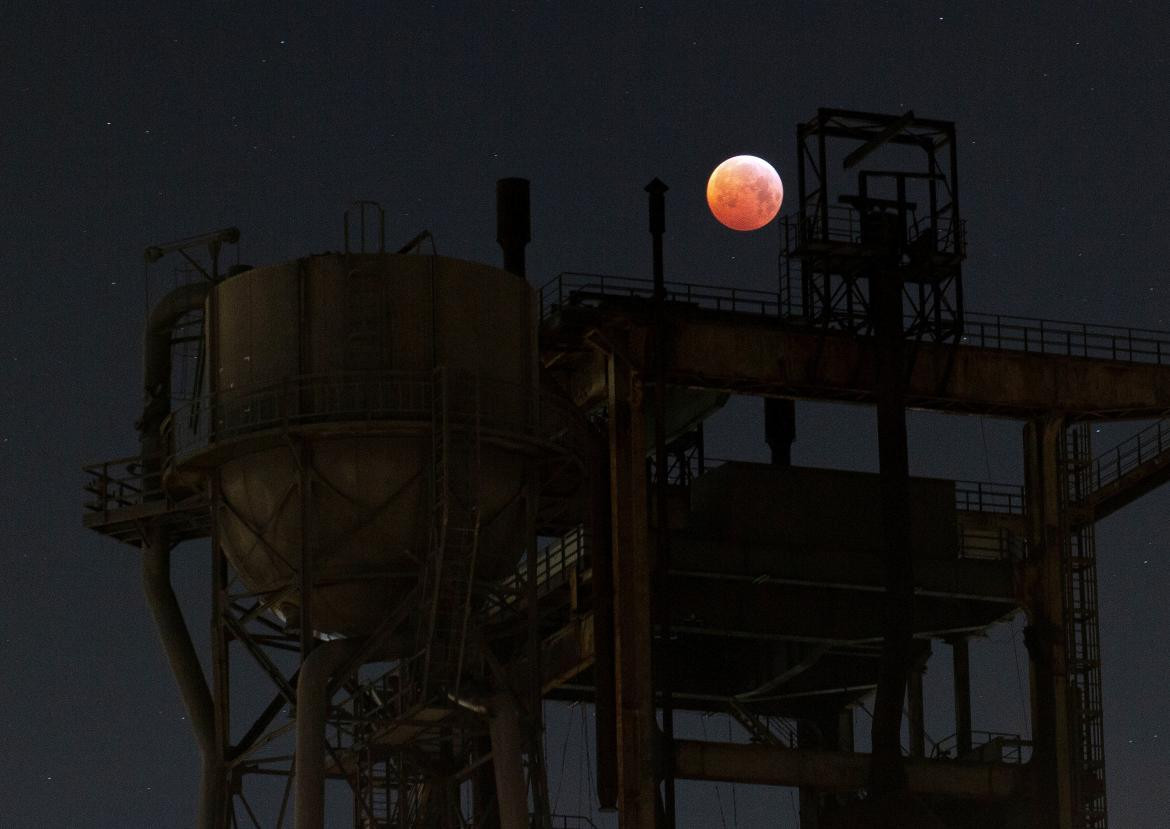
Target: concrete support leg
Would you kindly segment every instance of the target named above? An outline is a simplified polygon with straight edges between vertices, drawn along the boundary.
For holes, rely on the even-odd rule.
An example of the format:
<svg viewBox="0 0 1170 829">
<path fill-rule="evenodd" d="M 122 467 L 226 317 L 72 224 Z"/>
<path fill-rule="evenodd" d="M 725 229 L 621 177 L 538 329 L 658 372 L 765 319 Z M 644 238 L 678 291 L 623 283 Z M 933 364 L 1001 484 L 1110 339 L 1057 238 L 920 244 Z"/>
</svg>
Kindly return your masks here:
<svg viewBox="0 0 1170 829">
<path fill-rule="evenodd" d="M 652 682 L 651 576 L 653 569 L 648 541 L 647 513 L 646 448 L 642 385 L 625 361 L 612 355 L 607 360 L 614 609 L 615 673 L 617 712 L 617 759 L 619 826 L 623 829 L 655 829 L 655 813 L 658 795 L 653 759 L 656 724 Z"/>
<path fill-rule="evenodd" d="M 1029 653 L 1032 699 L 1033 759 L 1031 764 L 1036 792 L 1033 825 L 1069 829 L 1075 825 L 1073 811 L 1073 709 L 1070 704 L 1067 671 L 1066 619 L 1064 605 L 1064 565 L 1069 529 L 1065 506 L 1066 481 L 1062 461 L 1066 425 L 1062 416 L 1034 420 L 1025 426 L 1026 513 L 1029 519 L 1029 555 L 1025 573 L 1025 602 L 1029 620 L 1024 639 Z"/>
<path fill-rule="evenodd" d="M 294 791 L 295 829 L 324 829 L 324 799 L 326 739 L 325 727 L 329 705 L 328 685 L 332 675 L 357 654 L 361 643 L 356 640 L 338 640 L 317 645 L 303 662 L 297 681 L 296 748 Z"/>
</svg>

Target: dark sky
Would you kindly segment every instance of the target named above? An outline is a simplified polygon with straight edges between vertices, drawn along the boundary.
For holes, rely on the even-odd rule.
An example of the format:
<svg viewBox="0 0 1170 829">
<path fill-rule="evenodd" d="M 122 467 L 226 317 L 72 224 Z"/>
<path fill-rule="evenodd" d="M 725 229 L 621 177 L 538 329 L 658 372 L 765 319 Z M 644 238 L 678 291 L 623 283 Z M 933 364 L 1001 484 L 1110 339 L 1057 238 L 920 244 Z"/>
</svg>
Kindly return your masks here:
<svg viewBox="0 0 1170 829">
<path fill-rule="evenodd" d="M 701 197 L 708 173 L 725 156 L 750 152 L 768 158 L 792 184 L 795 124 L 826 105 L 957 121 L 965 215 L 969 224 L 968 307 L 992 312 L 1169 329 L 1170 120 L 1169 16 L 1162 2 L 982 2 L 313 3 L 57 3 L 5 2 L 0 13 L 0 461 L 3 526 L 0 569 L 0 825 L 7 827 L 150 827 L 190 825 L 197 751 L 141 598 L 136 553 L 80 529 L 80 464 L 133 453 L 139 409 L 144 246 L 233 223 L 242 229 L 242 260 L 260 264 L 340 247 L 342 209 L 356 197 L 385 203 L 392 246 L 430 228 L 441 253 L 495 262 L 493 181 L 509 174 L 532 179 L 533 235 L 528 268 L 535 283 L 568 269 L 643 275 L 649 270 L 643 185 L 655 175 L 668 182 L 667 278 L 708 284 L 772 287 L 776 277 L 775 230 L 738 235 L 715 224 Z M 1170 811 L 1170 636 L 1166 598 L 1170 593 L 1170 494 L 1161 491 L 1109 519 L 1098 530 L 1111 819 L 1113 827 L 1160 827 Z M 1020 482 L 1020 424 L 918 415 L 911 417 L 912 466 L 916 473 Z M 877 465 L 870 410 L 802 405 L 796 462 L 870 469 Z M 976 643 L 975 728 L 1018 731 L 1023 703 L 1014 659 L 1026 670 L 1017 624 Z M 690 785 L 682 793 L 686 827 L 733 826 L 793 826 L 788 793 Z M 717 454 L 761 458 L 759 403 L 731 405 L 711 431 Z M 577 710 L 550 718 L 550 766 L 569 755 L 560 811 L 577 811 L 581 750 Z M 201 641 L 206 639 L 207 548 L 195 544 L 177 555 L 176 576 Z M 948 735 L 946 665 L 931 666 L 927 701 L 931 736 Z M 724 719 L 690 726 L 725 733 Z M 1100 448 L 1127 431 L 1106 427 Z"/>
</svg>

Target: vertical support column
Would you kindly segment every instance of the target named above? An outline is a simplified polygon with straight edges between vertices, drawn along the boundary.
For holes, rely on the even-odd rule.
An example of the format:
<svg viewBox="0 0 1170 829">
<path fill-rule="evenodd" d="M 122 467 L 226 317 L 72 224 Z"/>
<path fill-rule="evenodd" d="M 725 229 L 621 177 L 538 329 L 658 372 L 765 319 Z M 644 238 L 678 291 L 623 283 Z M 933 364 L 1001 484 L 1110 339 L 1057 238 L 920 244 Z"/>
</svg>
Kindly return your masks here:
<svg viewBox="0 0 1170 829">
<path fill-rule="evenodd" d="M 923 683 L 924 668 L 920 666 L 914 666 L 911 670 L 908 677 L 908 732 L 910 756 L 916 758 L 925 758 L 924 706 Z"/>
<path fill-rule="evenodd" d="M 845 752 L 852 752 L 855 750 L 854 708 L 851 706 L 847 706 L 838 713 L 838 729 L 837 727 L 838 741 L 837 746 L 838 750 Z"/>
<path fill-rule="evenodd" d="M 827 717 L 819 717 L 814 721 L 802 719 L 797 722 L 797 748 L 809 751 L 823 751 L 837 748 L 837 728 L 839 721 L 835 713 Z M 819 829 L 824 823 L 825 794 L 815 788 L 801 787 L 798 793 L 800 829 Z"/>
<path fill-rule="evenodd" d="M 293 449 L 297 454 L 301 503 L 301 547 L 298 574 L 298 590 L 300 605 L 299 629 L 301 658 L 303 662 L 310 654 L 315 642 L 312 620 L 312 598 L 314 579 L 314 563 L 315 543 L 313 521 L 315 514 L 312 491 L 312 453 L 308 442 L 302 442 Z"/>
<path fill-rule="evenodd" d="M 497 795 L 499 829 L 525 829 L 529 825 L 528 802 L 528 791 L 524 781 L 523 754 L 525 740 L 518 703 L 507 693 L 495 695 L 488 707 L 490 737 Z M 533 825 L 540 826 L 535 820 Z"/>
<path fill-rule="evenodd" d="M 1030 662 L 1034 754 L 1032 762 L 1036 792 L 1033 825 L 1073 829 L 1073 710 L 1070 704 L 1067 676 L 1067 644 L 1064 632 L 1066 624 L 1064 601 L 1064 559 L 1067 544 L 1068 524 L 1064 509 L 1065 478 L 1061 461 L 1066 422 L 1061 415 L 1034 420 L 1025 425 L 1026 512 L 1029 520 L 1029 556 L 1025 571 L 1024 597 L 1029 623 L 1024 634 Z"/>
<path fill-rule="evenodd" d="M 892 245 L 889 253 L 868 278 L 875 336 L 874 352 L 881 498 L 880 502 L 884 557 L 883 641 L 872 728 L 871 790 L 878 795 L 906 790 L 906 772 L 901 750 L 902 708 L 905 700 L 907 673 L 911 665 L 912 649 L 914 588 L 907 433 L 905 414 L 905 377 L 903 315 L 903 280 L 898 261 L 905 227 L 904 180 L 898 179 L 899 212 L 896 238 L 889 239 L 889 218 L 883 214 L 867 215 L 863 221 L 873 226 L 863 232 Z M 862 199 L 866 194 L 862 177 Z"/>
<path fill-rule="evenodd" d="M 604 812 L 616 811 L 618 796 L 617 765 L 617 731 L 614 622 L 614 600 L 612 548 L 613 538 L 610 493 L 611 482 L 608 446 L 599 436 L 593 472 L 591 517 L 593 544 L 592 551 L 594 590 L 594 631 L 595 649 L 594 670 L 596 727 L 596 784 L 599 809 Z"/>
<path fill-rule="evenodd" d="M 771 451 L 771 462 L 773 466 L 784 467 L 791 467 L 791 448 L 796 436 L 795 427 L 795 400 L 780 398 L 764 398 L 765 439 Z"/>
<path fill-rule="evenodd" d="M 969 651 L 969 640 L 965 637 L 956 637 L 950 640 L 952 649 L 954 698 L 956 725 L 956 743 L 958 756 L 963 757 L 969 754 L 973 749 Z"/>
<path fill-rule="evenodd" d="M 648 543 L 646 457 L 642 386 L 627 362 L 612 354 L 607 357 L 614 611 L 615 677 L 617 708 L 617 758 L 619 825 L 622 829 L 655 829 L 655 813 L 658 796 L 653 759 L 653 740 L 656 727 L 651 671 L 652 635 L 650 610 L 652 565 Z"/>
<path fill-rule="evenodd" d="M 664 829 L 675 829 L 675 784 L 673 771 L 674 714 L 671 681 L 671 661 L 673 657 L 670 646 L 671 606 L 669 569 L 671 556 L 668 514 L 668 461 L 666 441 L 666 372 L 668 340 L 666 322 L 663 241 L 665 229 L 665 212 L 664 195 L 668 187 L 656 177 L 645 188 L 649 195 L 649 229 L 651 234 L 654 284 L 654 328 L 652 337 L 654 358 L 654 394 L 653 398 L 655 483 L 654 512 L 656 517 L 655 538 L 654 596 L 656 604 L 651 610 L 651 617 L 659 622 L 661 636 L 655 656 L 658 661 L 651 677 L 662 705 L 663 803 Z"/>
<path fill-rule="evenodd" d="M 218 528 L 219 524 L 217 512 L 220 502 L 220 479 L 217 473 L 210 478 L 212 581 L 212 605 L 210 638 L 212 654 L 212 691 L 215 727 L 215 739 L 221 778 L 225 775 L 224 761 L 230 748 L 231 734 L 229 634 L 222 621 L 227 609 L 228 574 L 226 558 L 220 543 Z M 223 790 L 215 807 L 215 826 L 228 828 L 235 785 Z M 233 781 L 238 778 L 238 774 L 232 774 Z"/>
</svg>

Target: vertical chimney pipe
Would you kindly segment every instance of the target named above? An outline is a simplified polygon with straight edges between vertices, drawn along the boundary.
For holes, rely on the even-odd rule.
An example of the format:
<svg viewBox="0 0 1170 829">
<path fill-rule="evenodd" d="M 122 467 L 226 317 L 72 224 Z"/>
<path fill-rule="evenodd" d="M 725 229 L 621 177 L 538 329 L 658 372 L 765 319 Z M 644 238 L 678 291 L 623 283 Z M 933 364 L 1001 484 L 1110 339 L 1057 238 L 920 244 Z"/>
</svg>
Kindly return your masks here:
<svg viewBox="0 0 1170 829">
<path fill-rule="evenodd" d="M 530 198 L 529 182 L 526 178 L 513 178 L 498 179 L 496 188 L 497 218 L 497 240 L 503 252 L 504 269 L 522 278 L 526 277 L 525 247 L 531 241 Z"/>
</svg>

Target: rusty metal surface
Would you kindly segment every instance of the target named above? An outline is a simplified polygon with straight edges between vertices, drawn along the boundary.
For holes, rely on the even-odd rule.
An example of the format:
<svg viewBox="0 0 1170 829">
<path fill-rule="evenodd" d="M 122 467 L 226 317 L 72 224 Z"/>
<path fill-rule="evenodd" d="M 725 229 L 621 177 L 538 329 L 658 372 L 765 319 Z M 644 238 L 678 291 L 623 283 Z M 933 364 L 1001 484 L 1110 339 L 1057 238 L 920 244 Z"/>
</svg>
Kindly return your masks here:
<svg viewBox="0 0 1170 829">
<path fill-rule="evenodd" d="M 912 408 L 1025 417 L 1050 411 L 1065 411 L 1073 418 L 1155 419 L 1170 410 L 1170 334 L 1040 321 L 1005 322 L 1003 317 L 988 321 L 969 316 L 975 329 L 956 344 L 921 342 L 910 347 L 907 401 Z M 692 291 L 670 294 L 665 323 L 673 331 L 668 376 L 673 384 L 735 393 L 871 403 L 875 398 L 874 350 L 871 339 L 790 322 L 782 314 L 777 294 L 722 289 L 712 301 Z M 644 364 L 651 321 L 644 283 L 612 289 L 607 281 L 603 292 L 570 292 L 549 306 L 543 324 L 546 363 L 566 372 L 565 386 L 587 407 L 597 402 L 596 364 L 584 357 L 577 359 L 585 376 L 574 377 L 571 356 L 575 347 L 584 348 L 587 338 L 621 330 L 630 345 L 629 358 Z"/>
</svg>

